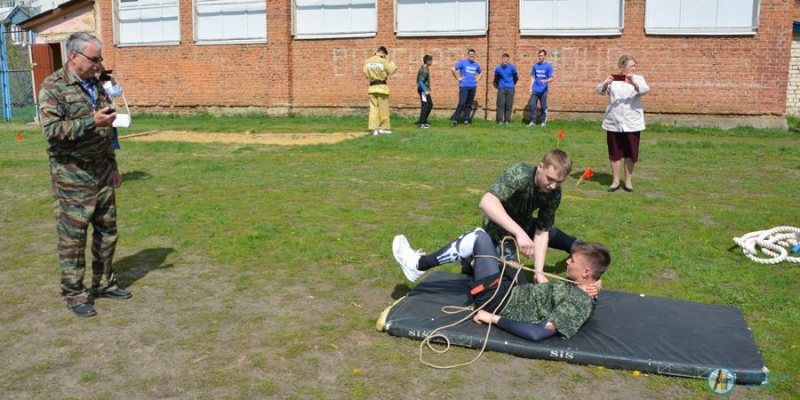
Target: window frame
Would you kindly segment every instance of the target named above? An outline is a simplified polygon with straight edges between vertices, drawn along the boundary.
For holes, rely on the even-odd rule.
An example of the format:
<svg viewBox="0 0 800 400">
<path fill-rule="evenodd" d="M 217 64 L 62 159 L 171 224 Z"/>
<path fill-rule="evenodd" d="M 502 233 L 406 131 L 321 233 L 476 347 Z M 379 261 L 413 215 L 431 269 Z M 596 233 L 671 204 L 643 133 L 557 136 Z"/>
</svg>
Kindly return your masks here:
<svg viewBox="0 0 800 400">
<path fill-rule="evenodd" d="M 649 35 L 687 35 L 710 36 L 753 36 L 757 33 L 760 26 L 760 12 L 761 0 L 754 0 L 752 19 L 751 17 L 752 24 L 750 28 L 736 27 L 717 27 L 709 28 L 689 27 L 685 28 L 679 27 L 672 27 L 668 28 L 658 27 L 648 27 L 648 19 L 651 1 L 647 0 L 645 6 L 645 20 L 644 25 L 645 33 Z M 677 0 L 679 8 L 684 0 Z M 719 12 L 719 0 L 717 0 L 717 15 Z M 674 2 L 676 0 L 669 0 Z"/>
<path fill-rule="evenodd" d="M 484 29 L 476 29 L 456 31 L 401 31 L 399 25 L 399 14 L 400 0 L 394 0 L 394 32 L 397 37 L 451 37 L 474 36 L 485 36 L 488 34 L 489 24 L 489 0 L 483 0 L 484 4 Z M 456 4 L 460 1 L 458 0 L 450 0 Z"/>
<path fill-rule="evenodd" d="M 236 44 L 261 44 L 268 43 L 268 22 L 269 24 L 267 5 L 267 0 L 260 0 L 264 2 L 264 9 L 265 29 L 263 38 L 246 38 L 224 39 L 199 39 L 199 29 L 200 23 L 198 9 L 198 3 L 202 0 L 192 0 L 193 35 L 193 40 L 195 45 L 213 45 Z M 230 2 L 234 0 L 227 0 Z"/>
<path fill-rule="evenodd" d="M 375 24 L 371 31 L 365 32 L 344 32 L 322 33 L 297 33 L 297 19 L 298 15 L 297 10 L 297 0 L 291 0 L 291 33 L 294 39 L 299 40 L 331 39 L 338 38 L 353 38 L 376 37 L 378 29 L 378 10 L 379 4 L 378 0 L 373 0 L 375 7 Z"/>
<path fill-rule="evenodd" d="M 114 45 L 117 47 L 143 47 L 166 46 L 177 46 L 181 44 L 181 23 L 180 0 L 174 0 L 175 4 L 178 9 L 177 17 L 178 41 L 172 40 L 157 42 L 151 42 L 121 43 L 121 32 L 119 14 L 120 16 L 120 4 L 123 0 L 113 0 L 112 3 L 113 10 L 112 17 L 112 27 L 114 39 Z M 135 0 L 140 2 L 142 0 Z"/>
<path fill-rule="evenodd" d="M 624 30 L 625 20 L 625 0 L 618 0 L 620 4 L 619 15 L 619 27 L 599 28 L 552 28 L 536 29 L 526 28 L 524 25 L 524 4 L 526 0 L 520 0 L 519 6 L 520 36 L 563 36 L 567 37 L 586 36 L 621 36 Z M 587 0 L 587 7 L 591 4 L 591 0 Z M 553 13 L 555 13 L 557 8 L 553 7 Z M 552 0 L 553 3 L 557 3 L 559 0 Z M 589 14 L 587 11 L 587 18 Z"/>
</svg>

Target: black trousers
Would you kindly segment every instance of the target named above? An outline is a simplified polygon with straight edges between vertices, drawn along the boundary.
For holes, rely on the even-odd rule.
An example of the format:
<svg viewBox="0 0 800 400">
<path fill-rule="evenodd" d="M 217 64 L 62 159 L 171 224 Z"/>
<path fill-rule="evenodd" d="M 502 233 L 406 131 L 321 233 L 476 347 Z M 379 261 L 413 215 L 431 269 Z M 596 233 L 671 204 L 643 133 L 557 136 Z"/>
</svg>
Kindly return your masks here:
<svg viewBox="0 0 800 400">
<path fill-rule="evenodd" d="M 433 107 L 433 103 L 432 98 L 429 92 L 425 95 L 425 101 L 422 101 L 422 91 L 418 88 L 418 94 L 421 100 L 421 109 L 419 119 L 416 124 L 428 124 L 428 118 L 431 112 Z"/>
<path fill-rule="evenodd" d="M 461 87 L 459 89 L 459 99 L 458 103 L 453 119 L 454 121 L 458 122 L 463 113 L 463 116 L 461 122 L 469 121 L 476 92 L 476 87 L 471 88 Z"/>
</svg>

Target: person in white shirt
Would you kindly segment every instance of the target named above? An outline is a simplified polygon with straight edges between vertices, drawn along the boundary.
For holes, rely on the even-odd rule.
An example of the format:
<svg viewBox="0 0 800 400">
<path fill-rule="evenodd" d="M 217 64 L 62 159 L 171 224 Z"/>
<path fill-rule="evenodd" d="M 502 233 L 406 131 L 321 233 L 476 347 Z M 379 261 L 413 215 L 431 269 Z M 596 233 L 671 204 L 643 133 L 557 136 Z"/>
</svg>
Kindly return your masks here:
<svg viewBox="0 0 800 400">
<path fill-rule="evenodd" d="M 612 184 L 607 190 L 612 193 L 620 188 L 620 166 L 625 158 L 625 181 L 623 189 L 628 192 L 633 192 L 632 178 L 635 163 L 638 161 L 640 134 L 645 128 L 644 113 L 640 97 L 651 91 L 643 76 L 635 74 L 636 70 L 636 61 L 631 55 L 624 55 L 618 60 L 619 74 L 610 75 L 601 83 L 597 87 L 597 92 L 602 95 L 609 95 L 609 100 L 602 126 L 607 132 L 607 139 L 609 158 L 613 175 Z"/>
</svg>

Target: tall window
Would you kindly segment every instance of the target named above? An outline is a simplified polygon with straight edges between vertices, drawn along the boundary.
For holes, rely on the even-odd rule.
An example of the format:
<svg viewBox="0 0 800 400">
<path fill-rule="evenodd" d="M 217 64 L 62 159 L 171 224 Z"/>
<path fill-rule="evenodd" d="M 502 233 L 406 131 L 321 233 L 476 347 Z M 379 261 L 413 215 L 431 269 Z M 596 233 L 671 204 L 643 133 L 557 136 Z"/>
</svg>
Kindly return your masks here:
<svg viewBox="0 0 800 400">
<path fill-rule="evenodd" d="M 753 35 L 757 31 L 759 14 L 760 0 L 646 0 L 645 29 L 647 34 L 684 35 Z"/>
<path fill-rule="evenodd" d="M 16 25 L 10 25 L 10 32 L 12 32 L 12 40 L 14 44 L 19 45 L 27 45 L 29 42 L 29 38 L 30 36 L 29 31 L 24 30 Z"/>
<path fill-rule="evenodd" d="M 293 17 L 293 33 L 297 39 L 337 38 L 354 37 L 364 37 L 375 36 L 377 31 L 377 11 L 376 0 L 294 0 Z"/>
<path fill-rule="evenodd" d="M 520 29 L 522 35 L 553 36 L 587 36 L 620 35 L 623 28 L 623 0 L 521 0 L 520 9 Z"/>
<path fill-rule="evenodd" d="M 398 36 L 449 36 L 482 35 L 487 33 L 488 5 L 488 0 L 395 0 L 395 29 Z"/>
<path fill-rule="evenodd" d="M 119 0 L 115 26 L 117 35 L 117 45 L 157 45 L 178 44 L 180 40 L 179 11 L 178 0 Z"/>
<path fill-rule="evenodd" d="M 206 43 L 210 44 L 217 43 L 266 43 L 266 0 L 196 0 L 195 9 L 195 37 L 198 44 Z"/>
</svg>

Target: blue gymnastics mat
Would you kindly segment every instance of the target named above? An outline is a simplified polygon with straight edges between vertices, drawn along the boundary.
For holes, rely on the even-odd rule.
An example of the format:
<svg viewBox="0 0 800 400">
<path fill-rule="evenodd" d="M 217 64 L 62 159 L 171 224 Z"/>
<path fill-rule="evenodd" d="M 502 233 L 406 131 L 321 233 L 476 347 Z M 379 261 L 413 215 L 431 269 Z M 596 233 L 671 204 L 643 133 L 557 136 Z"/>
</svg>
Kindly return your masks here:
<svg viewBox="0 0 800 400">
<path fill-rule="evenodd" d="M 598 297 L 597 306 L 592 316 L 574 337 L 568 340 L 558 336 L 538 342 L 521 339 L 498 328 L 493 328 L 486 350 L 513 354 L 521 357 L 562 361 L 682 377 L 707 378 L 710 372 L 721 367 L 734 373 L 738 384 L 763 384 L 767 382 L 768 370 L 740 309 L 735 307 L 714 305 L 607 290 L 603 290 Z M 435 329 L 463 318 L 465 313 L 449 315 L 440 311 L 443 306 L 463 306 L 471 304 L 469 289 L 470 277 L 439 271 L 427 274 L 424 281 L 382 313 L 377 323 L 377 328 L 391 335 L 421 340 L 426 337 Z M 443 331 L 454 345 L 481 349 L 487 329 L 485 325 L 477 325 L 470 320 Z"/>
</svg>

